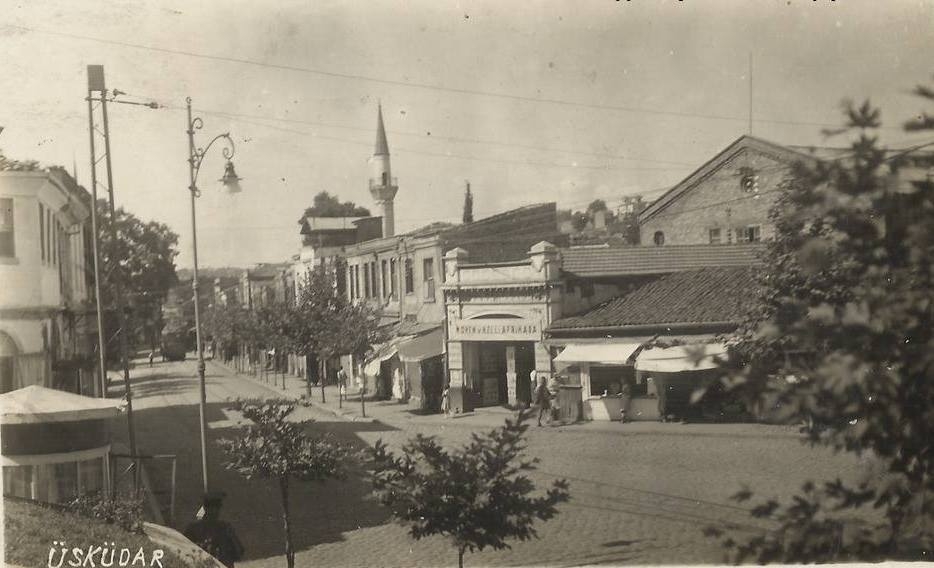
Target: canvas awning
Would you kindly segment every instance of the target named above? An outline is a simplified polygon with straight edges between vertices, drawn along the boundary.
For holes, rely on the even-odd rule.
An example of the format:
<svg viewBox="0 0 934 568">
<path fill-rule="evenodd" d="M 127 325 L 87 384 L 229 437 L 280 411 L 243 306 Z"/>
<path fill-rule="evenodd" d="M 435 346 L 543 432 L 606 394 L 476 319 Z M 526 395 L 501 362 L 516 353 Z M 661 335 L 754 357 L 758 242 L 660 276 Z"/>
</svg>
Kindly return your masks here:
<svg viewBox="0 0 934 568">
<path fill-rule="evenodd" d="M 426 334 L 415 337 L 409 338 L 400 344 L 398 353 L 401 361 L 409 362 L 418 362 L 433 357 L 439 356 L 444 352 L 443 335 L 442 329 L 438 328 Z"/>
<path fill-rule="evenodd" d="M 554 360 L 556 367 L 563 368 L 578 363 L 617 365 L 625 365 L 635 351 L 641 347 L 642 343 L 627 342 L 629 343 L 607 343 L 569 344 Z"/>
<path fill-rule="evenodd" d="M 125 404 L 123 400 L 94 398 L 35 385 L 31 385 L 17 390 L 0 395 L 0 424 L 35 424 L 103 419 L 116 416 Z"/>
<path fill-rule="evenodd" d="M 718 364 L 714 359 L 726 353 L 726 346 L 721 343 L 708 343 L 706 344 L 695 344 L 662 348 L 645 349 L 638 356 L 635 363 L 635 370 L 661 372 L 679 372 L 697 370 L 707 370 L 717 368 Z"/>
</svg>

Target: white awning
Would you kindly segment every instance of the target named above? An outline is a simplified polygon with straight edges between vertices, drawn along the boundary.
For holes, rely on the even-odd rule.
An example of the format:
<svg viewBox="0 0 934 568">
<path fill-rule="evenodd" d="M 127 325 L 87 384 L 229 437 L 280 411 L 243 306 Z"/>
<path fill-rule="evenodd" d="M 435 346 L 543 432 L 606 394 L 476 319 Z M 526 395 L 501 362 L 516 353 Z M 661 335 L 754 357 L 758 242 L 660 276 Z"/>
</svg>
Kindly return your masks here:
<svg viewBox="0 0 934 568">
<path fill-rule="evenodd" d="M 569 344 L 554 360 L 556 367 L 561 368 L 580 363 L 619 365 L 625 365 L 634 352 L 640 347 L 643 343 L 591 343 L 589 344 Z"/>
<path fill-rule="evenodd" d="M 116 416 L 126 402 L 116 399 L 94 398 L 35 385 L 34 385 L 0 395 L 0 424 L 30 424 L 99 419 Z"/>
<path fill-rule="evenodd" d="M 638 356 L 635 363 L 635 370 L 661 372 L 676 372 L 713 369 L 719 367 L 714 358 L 726 354 L 726 347 L 720 343 L 710 343 L 708 344 L 695 344 L 662 348 L 644 349 Z"/>
</svg>

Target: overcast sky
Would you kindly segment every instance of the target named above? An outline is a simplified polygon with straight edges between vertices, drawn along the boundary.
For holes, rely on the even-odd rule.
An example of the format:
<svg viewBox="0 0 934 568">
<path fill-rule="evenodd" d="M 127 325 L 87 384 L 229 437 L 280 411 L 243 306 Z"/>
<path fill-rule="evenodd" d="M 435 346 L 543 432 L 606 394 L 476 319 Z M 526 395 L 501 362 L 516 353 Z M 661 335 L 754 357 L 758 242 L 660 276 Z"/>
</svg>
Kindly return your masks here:
<svg viewBox="0 0 934 568">
<path fill-rule="evenodd" d="M 204 120 L 199 142 L 229 130 L 237 142 L 235 161 L 245 192 L 233 198 L 222 194 L 216 181 L 224 169 L 219 150 L 208 154 L 199 181 L 199 262 L 208 267 L 288 260 L 299 248 L 297 220 L 316 192 L 326 190 L 375 210 L 367 189 L 368 161 L 374 146 L 377 101 L 382 100 L 393 166 L 400 187 L 396 200 L 397 232 L 439 220 L 460 221 L 465 179 L 471 182 L 478 218 L 530 202 L 557 201 L 560 206 L 581 208 L 598 196 L 613 206 L 623 194 L 644 193 L 652 199 L 748 130 L 750 53 L 753 59 L 753 134 L 782 144 L 839 145 L 846 141 L 821 138 L 821 125 L 839 123 L 841 98 L 869 98 L 883 109 L 884 140 L 895 147 L 925 141 L 934 135 L 908 135 L 895 127 L 925 106 L 909 90 L 932 77 L 934 2 L 923 0 L 866 0 L 770 1 L 654 0 L 566 2 L 307 1 L 255 2 L 130 1 L 34 2 L 0 0 L 0 146 L 9 157 L 77 167 L 79 181 L 89 187 L 86 65 L 104 64 L 109 87 L 168 106 L 161 109 L 113 105 L 110 114 L 117 203 L 142 218 L 165 222 L 181 235 L 179 267 L 191 264 L 185 97 L 190 95 Z"/>
</svg>

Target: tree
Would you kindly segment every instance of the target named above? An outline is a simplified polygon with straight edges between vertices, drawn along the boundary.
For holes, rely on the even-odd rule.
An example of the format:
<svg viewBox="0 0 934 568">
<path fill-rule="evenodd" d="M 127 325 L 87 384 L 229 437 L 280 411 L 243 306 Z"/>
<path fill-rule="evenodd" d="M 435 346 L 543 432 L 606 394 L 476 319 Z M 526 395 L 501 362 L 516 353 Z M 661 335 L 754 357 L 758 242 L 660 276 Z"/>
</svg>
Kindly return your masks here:
<svg viewBox="0 0 934 568">
<path fill-rule="evenodd" d="M 36 171 L 40 169 L 40 166 L 38 162 L 33 160 L 28 160 L 24 161 L 16 160 L 6 157 L 1 148 L 0 150 L 0 171 Z"/>
<path fill-rule="evenodd" d="M 465 224 L 474 222 L 473 211 L 473 197 L 470 188 L 470 184 L 468 183 L 466 188 L 464 201 L 462 221 Z"/>
<path fill-rule="evenodd" d="M 305 209 L 304 217 L 366 217 L 370 216 L 370 212 L 367 208 L 357 205 L 351 201 L 341 202 L 337 196 L 332 195 L 326 191 L 321 191 L 313 199 L 313 205 Z M 299 219 L 299 224 L 303 221 Z"/>
<path fill-rule="evenodd" d="M 101 259 L 102 293 L 102 303 L 106 306 L 118 305 L 115 300 L 114 278 L 121 278 L 125 303 L 133 319 L 130 325 L 141 330 L 153 347 L 161 328 L 161 308 L 170 288 L 177 283 L 174 260 L 177 255 L 178 235 L 166 225 L 153 221 L 144 221 L 120 207 L 115 210 L 117 240 L 113 241 L 111 229 L 112 220 L 107 200 L 98 200 L 97 207 Z M 110 311 L 107 315 L 107 328 L 113 331 L 117 328 L 115 315 Z"/>
<path fill-rule="evenodd" d="M 872 457 L 885 474 L 849 485 L 838 479 L 819 485 L 809 481 L 787 506 L 771 500 L 753 508 L 754 515 L 776 521 L 778 529 L 740 543 L 728 537 L 724 542 L 740 562 L 752 557 L 759 562 L 828 562 L 852 559 L 925 558 L 934 545 L 934 502 L 925 496 L 934 489 L 934 347 L 934 186 L 929 178 L 909 183 L 892 183 L 904 166 L 931 167 L 931 156 L 912 150 L 892 154 L 881 149 L 871 131 L 879 126 L 879 112 L 867 102 L 859 106 L 846 103 L 847 131 L 858 131 L 847 156 L 839 160 L 798 165 L 772 215 L 778 233 L 768 249 L 760 284 L 761 304 L 743 327 L 743 342 L 729 353 L 727 387 L 751 401 L 775 410 L 780 419 L 805 421 L 803 430 L 809 442 Z M 934 92 L 919 88 L 919 94 L 934 101 Z M 741 491 L 736 500 L 750 499 L 750 491 Z"/>
<path fill-rule="evenodd" d="M 329 271 L 319 267 L 310 272 L 294 309 L 293 327 L 291 343 L 293 350 L 299 353 L 315 353 L 318 359 L 322 399 L 324 401 L 326 362 L 333 357 L 344 354 L 350 354 L 360 357 L 369 350 L 372 345 L 382 340 L 381 334 L 377 328 L 378 314 L 364 304 L 352 304 L 337 290 L 333 277 Z M 307 384 L 309 397 L 311 393 L 310 378 Z"/>
<path fill-rule="evenodd" d="M 238 438 L 218 440 L 226 456 L 226 467 L 237 472 L 247 479 L 271 479 L 278 483 L 281 502 L 286 559 L 289 568 L 293 568 L 295 555 L 292 542 L 289 509 L 289 489 L 291 480 L 323 482 L 330 479 L 343 479 L 347 476 L 345 468 L 349 455 L 347 449 L 325 437 L 313 437 L 306 435 L 305 422 L 289 420 L 296 406 L 293 400 L 270 400 L 262 401 L 237 399 L 232 407 L 253 422 Z"/>
<path fill-rule="evenodd" d="M 380 440 L 371 451 L 374 464 L 372 481 L 375 494 L 381 503 L 389 508 L 396 520 L 408 527 L 410 536 L 416 540 L 433 535 L 445 535 L 458 551 L 458 566 L 463 567 L 464 552 L 480 551 L 488 547 L 499 550 L 510 547 L 506 540 L 512 538 L 524 541 L 537 537 L 534 520 L 547 520 L 557 514 L 557 505 L 569 499 L 567 480 L 556 480 L 543 496 L 531 496 L 536 487 L 526 474 L 534 469 L 538 459 L 527 460 L 523 456 L 527 413 L 521 413 L 516 420 L 507 419 L 505 425 L 482 435 L 474 433 L 468 445 L 453 451 L 444 450 L 434 437 L 417 435 L 403 446 L 401 456 L 395 457 Z"/>
</svg>

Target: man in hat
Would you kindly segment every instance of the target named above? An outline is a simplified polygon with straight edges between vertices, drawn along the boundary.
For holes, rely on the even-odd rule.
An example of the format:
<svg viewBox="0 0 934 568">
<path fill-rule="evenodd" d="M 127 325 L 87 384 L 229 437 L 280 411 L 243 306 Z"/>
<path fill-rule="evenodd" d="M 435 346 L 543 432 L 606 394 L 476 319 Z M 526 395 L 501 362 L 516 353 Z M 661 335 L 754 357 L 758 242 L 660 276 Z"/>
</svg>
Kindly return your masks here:
<svg viewBox="0 0 934 568">
<path fill-rule="evenodd" d="M 199 512 L 198 519 L 189 525 L 184 532 L 185 536 L 194 543 L 210 554 L 227 567 L 233 568 L 236 562 L 242 558 L 244 550 L 233 528 L 230 524 L 220 520 L 219 515 L 224 495 L 222 492 L 209 492 L 204 495 L 202 508 Z"/>
</svg>

